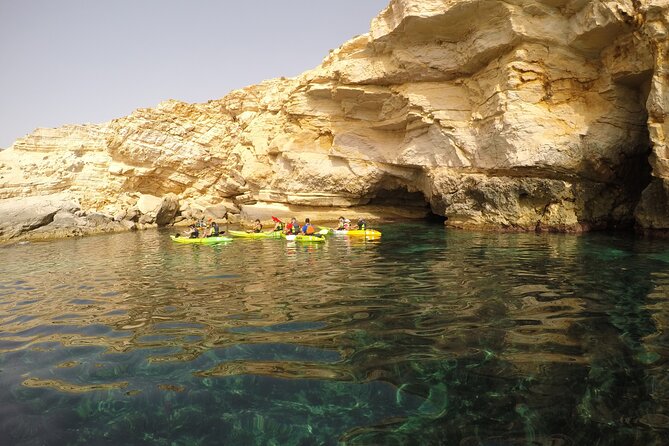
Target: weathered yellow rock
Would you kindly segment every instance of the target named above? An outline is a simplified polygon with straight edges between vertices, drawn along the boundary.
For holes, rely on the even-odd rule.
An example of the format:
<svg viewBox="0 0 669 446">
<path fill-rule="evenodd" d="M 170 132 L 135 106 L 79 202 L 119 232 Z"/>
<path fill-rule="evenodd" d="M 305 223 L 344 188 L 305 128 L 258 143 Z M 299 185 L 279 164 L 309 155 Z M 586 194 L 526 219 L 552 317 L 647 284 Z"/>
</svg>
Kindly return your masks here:
<svg viewBox="0 0 669 446">
<path fill-rule="evenodd" d="M 636 224 L 654 228 L 669 228 L 669 152 L 666 145 L 668 100 L 667 74 L 669 6 L 666 1 L 534 0 L 394 0 L 372 23 L 370 34 L 356 37 L 330 53 L 320 66 L 295 78 L 270 80 L 203 104 L 189 104 L 171 100 L 104 124 L 36 131 L 0 154 L 0 199 L 65 192 L 87 209 L 99 209 L 112 215 L 136 205 L 139 193 L 159 197 L 175 193 L 185 215 L 194 215 L 208 207 L 224 206 L 232 213 L 245 204 L 245 215 L 252 216 L 254 202 L 332 208 L 379 204 L 429 204 L 433 212 L 448 217 L 447 224 L 470 228 L 577 231 Z"/>
</svg>

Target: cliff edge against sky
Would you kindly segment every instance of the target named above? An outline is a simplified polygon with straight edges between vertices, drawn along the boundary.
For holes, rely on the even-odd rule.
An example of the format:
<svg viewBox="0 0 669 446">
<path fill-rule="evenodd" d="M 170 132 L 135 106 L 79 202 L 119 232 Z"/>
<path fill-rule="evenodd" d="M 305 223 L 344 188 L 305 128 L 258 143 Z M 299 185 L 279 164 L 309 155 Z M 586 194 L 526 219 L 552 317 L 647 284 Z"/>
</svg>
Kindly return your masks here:
<svg viewBox="0 0 669 446">
<path fill-rule="evenodd" d="M 0 220 L 0 237 L 13 237 L 56 224 L 86 226 L 91 216 L 124 222 L 162 223 L 203 211 L 251 216 L 293 211 L 376 205 L 428 210 L 447 218 L 446 225 L 465 228 L 575 231 L 633 226 L 660 231 L 669 229 L 669 154 L 667 146 L 669 0 L 395 0 L 373 21 L 369 34 L 356 37 L 330 53 L 320 66 L 295 78 L 270 80 L 200 105 L 170 101 L 103 124 L 40 129 L 0 153 L 0 209 L 4 209 L 4 223 Z"/>
</svg>

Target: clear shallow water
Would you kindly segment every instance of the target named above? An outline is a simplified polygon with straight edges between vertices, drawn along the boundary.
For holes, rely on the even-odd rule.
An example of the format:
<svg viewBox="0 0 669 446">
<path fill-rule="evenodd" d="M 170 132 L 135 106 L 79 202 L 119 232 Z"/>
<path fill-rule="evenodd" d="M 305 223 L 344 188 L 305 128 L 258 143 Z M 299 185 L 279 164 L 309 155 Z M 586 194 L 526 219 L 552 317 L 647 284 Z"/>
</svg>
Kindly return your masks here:
<svg viewBox="0 0 669 446">
<path fill-rule="evenodd" d="M 332 237 L 326 244 L 293 244 L 280 240 L 239 240 L 220 246 L 184 246 L 171 243 L 166 232 L 144 232 L 0 247 L 0 440 L 9 445 L 110 444 L 379 445 L 661 445 L 669 439 L 669 243 L 623 235 L 584 235 L 489 234 L 446 231 L 439 225 L 397 224 L 384 226 L 382 241 L 364 242 Z"/>
</svg>

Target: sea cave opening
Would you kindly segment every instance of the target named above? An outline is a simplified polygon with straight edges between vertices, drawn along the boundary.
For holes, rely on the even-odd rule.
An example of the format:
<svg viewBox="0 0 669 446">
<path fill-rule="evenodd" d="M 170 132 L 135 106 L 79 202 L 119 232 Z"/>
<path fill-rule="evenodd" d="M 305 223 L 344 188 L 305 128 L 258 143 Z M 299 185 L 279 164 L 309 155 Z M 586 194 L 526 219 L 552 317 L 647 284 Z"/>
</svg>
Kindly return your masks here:
<svg viewBox="0 0 669 446">
<path fill-rule="evenodd" d="M 650 185 L 652 178 L 652 167 L 649 160 L 652 150 L 652 143 L 649 132 L 647 103 L 650 92 L 653 73 L 651 69 L 640 73 L 626 76 L 616 79 L 616 84 L 633 92 L 638 102 L 638 109 L 643 113 L 640 120 L 644 123 L 638 137 L 635 149 L 629 152 L 625 161 L 618 166 L 617 173 L 618 180 L 622 183 L 632 203 L 632 213 L 641 199 L 642 192 Z M 630 215 L 628 219 L 630 228 L 633 224 L 634 216 Z"/>
<path fill-rule="evenodd" d="M 430 223 L 443 224 L 447 218 L 434 213 L 424 194 L 419 191 L 412 190 L 405 185 L 397 186 L 383 187 L 377 190 L 370 199 L 368 205 L 386 207 L 394 210 L 393 214 L 403 215 L 410 219 L 421 219 Z"/>
</svg>

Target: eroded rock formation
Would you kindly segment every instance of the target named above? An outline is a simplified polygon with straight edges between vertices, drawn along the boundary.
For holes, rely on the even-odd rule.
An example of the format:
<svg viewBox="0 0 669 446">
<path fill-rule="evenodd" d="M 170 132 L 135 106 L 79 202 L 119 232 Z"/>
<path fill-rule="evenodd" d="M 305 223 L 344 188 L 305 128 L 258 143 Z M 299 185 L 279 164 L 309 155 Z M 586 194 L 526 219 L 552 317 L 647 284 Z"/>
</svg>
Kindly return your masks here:
<svg viewBox="0 0 669 446">
<path fill-rule="evenodd" d="M 373 21 L 370 33 L 356 37 L 330 53 L 320 66 L 295 78 L 266 81 L 200 105 L 169 101 L 104 124 L 36 131 L 0 154 L 0 199 L 66 192 L 86 210 L 116 215 L 135 207 L 140 193 L 160 197 L 175 193 L 183 214 L 216 207 L 249 216 L 260 215 L 267 206 L 305 207 L 309 210 L 381 204 L 399 207 L 428 205 L 433 213 L 447 217 L 447 225 L 469 228 L 572 231 L 631 226 L 653 229 L 669 229 L 669 157 L 664 136 L 667 132 L 667 38 L 669 2 L 665 0 L 395 0 Z"/>
</svg>

